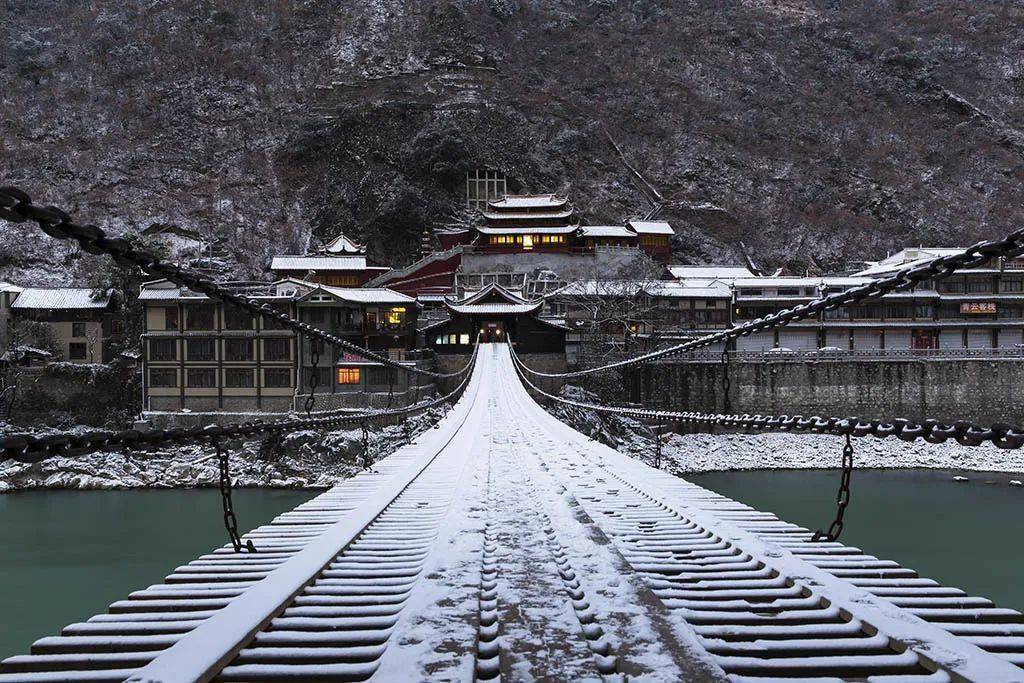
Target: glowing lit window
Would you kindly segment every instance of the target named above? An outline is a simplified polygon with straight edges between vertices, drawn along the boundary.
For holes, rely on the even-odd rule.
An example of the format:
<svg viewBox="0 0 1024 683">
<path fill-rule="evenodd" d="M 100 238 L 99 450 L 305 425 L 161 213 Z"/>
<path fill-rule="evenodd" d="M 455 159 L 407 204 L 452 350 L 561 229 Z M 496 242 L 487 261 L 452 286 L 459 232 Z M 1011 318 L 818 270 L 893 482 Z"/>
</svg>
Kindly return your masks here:
<svg viewBox="0 0 1024 683">
<path fill-rule="evenodd" d="M 400 325 L 404 323 L 406 308 L 404 307 L 391 308 L 386 314 L 387 322 L 390 324 Z"/>
<path fill-rule="evenodd" d="M 337 383 L 340 385 L 346 385 L 359 384 L 361 379 L 359 368 L 337 368 Z"/>
<path fill-rule="evenodd" d="M 442 336 L 437 336 L 435 342 L 435 344 L 439 345 L 444 344 L 444 337 Z"/>
<path fill-rule="evenodd" d="M 460 337 L 460 341 L 459 343 L 463 345 L 467 345 L 470 343 L 469 338 L 469 334 L 461 334 Z"/>
<path fill-rule="evenodd" d="M 523 235 L 523 250 L 530 250 L 533 248 L 533 244 L 534 240 L 532 235 Z"/>
</svg>

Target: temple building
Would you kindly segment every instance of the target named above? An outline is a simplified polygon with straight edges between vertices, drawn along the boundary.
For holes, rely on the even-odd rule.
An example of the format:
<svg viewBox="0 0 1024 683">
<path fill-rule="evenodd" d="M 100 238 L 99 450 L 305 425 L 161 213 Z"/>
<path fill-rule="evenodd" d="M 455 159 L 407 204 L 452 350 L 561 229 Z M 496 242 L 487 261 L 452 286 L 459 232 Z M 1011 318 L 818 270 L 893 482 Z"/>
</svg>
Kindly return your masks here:
<svg viewBox="0 0 1024 683">
<path fill-rule="evenodd" d="M 526 300 L 496 284 L 492 284 L 459 300 L 446 299 L 445 308 L 449 317 L 419 330 L 425 335 L 426 344 L 440 354 L 464 354 L 470 352 L 478 337 L 484 342 L 499 342 L 511 339 L 519 353 L 564 353 L 567 328 L 560 324 L 544 320 L 539 317 L 543 302 Z"/>
<path fill-rule="evenodd" d="M 389 267 L 384 267 L 369 265 L 365 247 L 349 239 L 344 233 L 340 233 L 316 252 L 303 255 L 295 255 L 287 254 L 274 256 L 270 269 L 276 279 L 293 278 L 338 287 L 360 287 L 365 285 L 371 280 L 389 271 Z"/>
<path fill-rule="evenodd" d="M 665 221 L 631 220 L 622 225 L 583 225 L 568 197 L 556 194 L 509 195 L 476 202 L 473 206 L 480 207 L 476 224 L 432 230 L 435 246 L 425 239 L 421 259 L 408 266 L 385 273 L 371 280 L 370 286 L 387 287 L 412 295 L 457 294 L 456 274 L 509 272 L 522 273 L 544 272 L 562 276 L 566 281 L 578 278 L 581 272 L 617 271 L 627 265 L 639 253 L 647 254 L 657 266 L 667 267 L 670 259 L 670 239 L 675 230 Z"/>
</svg>

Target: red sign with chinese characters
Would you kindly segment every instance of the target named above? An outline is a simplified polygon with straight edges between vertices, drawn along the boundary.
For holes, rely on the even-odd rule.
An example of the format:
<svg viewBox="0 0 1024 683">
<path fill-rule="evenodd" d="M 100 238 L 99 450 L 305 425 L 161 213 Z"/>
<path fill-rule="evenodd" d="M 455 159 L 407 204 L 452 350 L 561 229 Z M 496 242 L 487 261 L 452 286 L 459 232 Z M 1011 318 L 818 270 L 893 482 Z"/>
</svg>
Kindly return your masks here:
<svg viewBox="0 0 1024 683">
<path fill-rule="evenodd" d="M 996 302 L 969 302 L 969 303 L 960 303 L 960 314 L 995 314 L 997 311 Z"/>
</svg>

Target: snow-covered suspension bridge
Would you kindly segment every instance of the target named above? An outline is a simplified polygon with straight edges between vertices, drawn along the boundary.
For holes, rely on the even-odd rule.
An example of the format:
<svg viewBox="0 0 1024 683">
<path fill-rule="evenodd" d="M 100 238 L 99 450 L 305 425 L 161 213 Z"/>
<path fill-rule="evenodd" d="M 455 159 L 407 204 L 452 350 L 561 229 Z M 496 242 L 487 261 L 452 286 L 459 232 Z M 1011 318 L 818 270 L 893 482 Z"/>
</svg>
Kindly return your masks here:
<svg viewBox="0 0 1024 683">
<path fill-rule="evenodd" d="M 838 543 L 852 463 L 846 452 L 837 519 L 827 533 L 813 533 L 708 491 L 591 441 L 553 417 L 533 400 L 566 401 L 542 388 L 549 376 L 530 370 L 508 345 L 480 345 L 465 369 L 447 375 L 406 367 L 239 295 L 91 227 L 79 225 L 58 208 L 36 206 L 21 190 L 0 187 L 0 219 L 37 222 L 46 233 L 267 318 L 302 334 L 389 366 L 449 381 L 454 390 L 423 405 L 455 404 L 438 424 L 364 472 L 223 547 L 174 570 L 163 583 L 131 594 L 104 613 L 34 643 L 31 653 L 0 662 L 0 681 L 411 680 L 589 680 L 593 679 L 774 681 L 1024 681 L 1024 615 L 917 576 L 912 570 Z M 26 459 L 190 441 L 213 444 L 221 461 L 226 521 L 231 500 L 224 439 L 402 417 L 423 406 L 356 415 L 308 411 L 306 417 L 192 429 L 0 435 L 0 456 Z M 653 419 L 761 430 L 802 430 L 847 436 L 865 436 L 1024 447 L 1024 430 L 1011 426 L 779 416 L 677 413 L 573 403 L 581 407 Z M 776 326 L 937 277 L 995 256 L 1024 253 L 1024 230 L 1005 238 L 713 335 L 615 364 L 562 374 L 562 378 L 633 366 Z"/>
<path fill-rule="evenodd" d="M 811 533 L 631 459 L 585 437 L 551 416 L 531 398 L 517 373 L 508 345 L 482 345 L 465 393 L 436 427 L 359 475 L 245 535 L 260 551 L 237 554 L 229 545 L 175 569 L 163 583 L 133 593 L 103 614 L 34 643 L 31 654 L 4 660 L 0 681 L 389 680 L 468 680 L 506 675 L 515 680 L 581 680 L 620 676 L 654 680 L 786 680 L 806 677 L 888 681 L 1022 681 L 1024 673 L 1024 616 L 918 576 L 911 570 L 835 542 L 810 542 Z"/>
</svg>

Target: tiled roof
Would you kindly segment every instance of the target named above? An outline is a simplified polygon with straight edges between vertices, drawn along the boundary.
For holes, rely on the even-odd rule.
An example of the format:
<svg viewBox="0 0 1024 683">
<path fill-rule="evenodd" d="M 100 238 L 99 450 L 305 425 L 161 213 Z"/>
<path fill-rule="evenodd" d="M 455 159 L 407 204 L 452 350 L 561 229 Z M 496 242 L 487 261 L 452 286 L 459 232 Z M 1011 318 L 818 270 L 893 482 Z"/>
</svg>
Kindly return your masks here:
<svg viewBox="0 0 1024 683">
<path fill-rule="evenodd" d="M 488 303 L 476 304 L 455 304 L 449 303 L 448 308 L 455 312 L 465 314 L 482 314 L 486 315 L 501 314 L 519 314 L 532 312 L 541 306 L 541 301 L 531 304 Z"/>
<path fill-rule="evenodd" d="M 567 201 L 567 197 L 562 197 L 552 194 L 546 194 L 542 195 L 507 195 L 500 199 L 491 200 L 487 203 L 494 208 L 534 208 L 552 206 L 552 207 L 565 205 Z"/>
<path fill-rule="evenodd" d="M 355 303 L 378 304 L 414 304 L 416 299 L 388 288 L 342 288 L 323 285 L 319 285 L 319 288 L 343 300 Z"/>
<path fill-rule="evenodd" d="M 583 237 L 604 237 L 627 238 L 634 238 L 638 235 L 625 226 L 581 226 L 580 230 Z"/>
<path fill-rule="evenodd" d="M 750 278 L 756 275 L 746 267 L 738 265 L 670 265 L 668 268 L 673 277 L 684 279 L 689 278 L 715 279 L 720 278 Z"/>
<path fill-rule="evenodd" d="M 337 256 L 315 256 L 282 255 L 273 257 L 271 270 L 277 271 L 286 270 L 313 270 L 320 271 L 343 270 L 366 270 L 366 257 L 361 255 Z"/>
<path fill-rule="evenodd" d="M 675 233 L 672 227 L 667 222 L 661 221 L 631 221 L 626 224 L 636 232 L 642 234 L 653 234 L 674 235 Z"/>
<path fill-rule="evenodd" d="M 24 288 L 12 304 L 12 309 L 56 309 L 60 310 L 75 309 L 99 309 L 106 308 L 110 303 L 110 294 L 104 294 L 99 297 L 94 298 L 95 289 L 83 288 Z"/>
<path fill-rule="evenodd" d="M 514 227 L 508 226 L 504 227 L 482 226 L 477 228 L 480 233 L 485 234 L 568 234 L 577 230 L 579 226 L 574 224 L 554 227 Z M 564 218 L 564 216 L 559 216 L 559 218 Z"/>
</svg>

